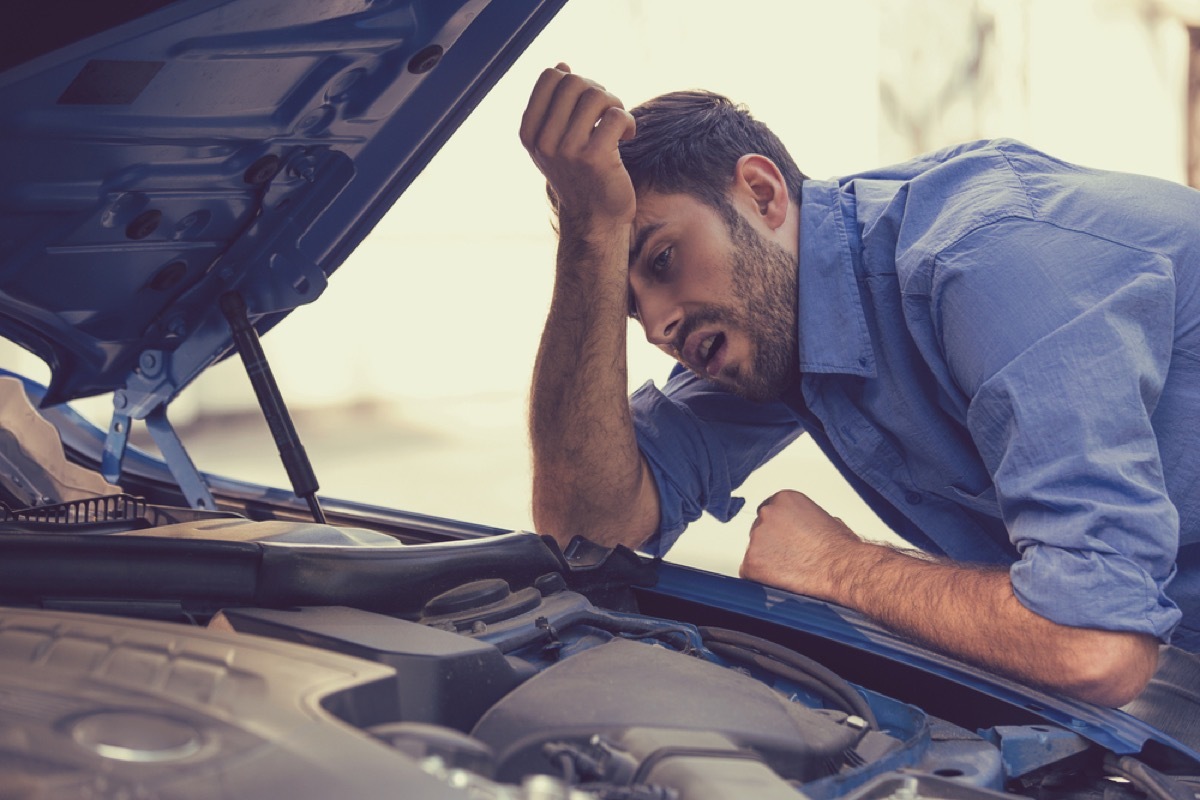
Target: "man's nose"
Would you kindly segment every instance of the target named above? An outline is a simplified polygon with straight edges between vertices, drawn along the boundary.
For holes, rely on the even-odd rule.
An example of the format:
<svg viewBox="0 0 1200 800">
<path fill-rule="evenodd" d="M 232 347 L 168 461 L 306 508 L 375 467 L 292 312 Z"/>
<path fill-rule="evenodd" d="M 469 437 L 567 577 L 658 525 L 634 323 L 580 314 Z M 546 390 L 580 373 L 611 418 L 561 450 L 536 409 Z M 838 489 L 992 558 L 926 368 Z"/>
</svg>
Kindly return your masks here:
<svg viewBox="0 0 1200 800">
<path fill-rule="evenodd" d="M 684 317 L 682 308 L 677 304 L 665 298 L 647 301 L 643 300 L 639 302 L 639 316 L 642 322 L 646 337 L 650 343 L 661 347 L 671 345 L 678 331 L 678 327 Z"/>
</svg>

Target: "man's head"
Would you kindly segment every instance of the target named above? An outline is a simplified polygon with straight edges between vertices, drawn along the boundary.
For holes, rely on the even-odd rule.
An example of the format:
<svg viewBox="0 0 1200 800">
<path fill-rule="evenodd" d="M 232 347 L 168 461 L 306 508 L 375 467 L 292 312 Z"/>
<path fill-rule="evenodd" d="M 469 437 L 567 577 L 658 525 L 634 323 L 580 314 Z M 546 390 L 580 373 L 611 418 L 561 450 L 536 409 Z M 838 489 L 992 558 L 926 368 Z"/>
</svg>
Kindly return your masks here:
<svg viewBox="0 0 1200 800">
<path fill-rule="evenodd" d="M 804 177 L 776 136 L 741 107 L 718 94 L 691 91 L 663 95 L 633 109 L 637 136 L 620 144 L 622 158 L 638 196 L 630 253 L 630 313 L 642 323 L 648 339 L 697 373 L 756 401 L 778 398 L 796 376 L 796 252 L 798 233 L 798 201 Z"/>
</svg>

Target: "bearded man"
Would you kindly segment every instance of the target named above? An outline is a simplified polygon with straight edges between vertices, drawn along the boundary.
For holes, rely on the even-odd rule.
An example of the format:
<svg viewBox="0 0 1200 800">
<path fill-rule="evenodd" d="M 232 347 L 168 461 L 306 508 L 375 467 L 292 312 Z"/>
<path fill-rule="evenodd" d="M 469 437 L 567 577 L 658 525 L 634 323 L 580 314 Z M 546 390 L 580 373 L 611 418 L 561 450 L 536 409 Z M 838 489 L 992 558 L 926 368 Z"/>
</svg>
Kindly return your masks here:
<svg viewBox="0 0 1200 800">
<path fill-rule="evenodd" d="M 616 97 L 561 65 L 540 75 L 521 123 L 521 140 L 548 181 L 560 237 L 553 299 L 536 363 L 531 402 L 535 521 L 540 532 L 663 553 L 703 510 L 728 521 L 742 504 L 730 494 L 746 476 L 803 432 L 809 434 L 880 516 L 927 557 L 863 541 L 798 491 L 781 491 L 759 507 L 740 572 L 744 577 L 853 608 L 929 645 L 1028 682 L 1098 703 L 1119 706 L 1140 693 L 1154 673 L 1161 642 L 1200 650 L 1200 316 L 1200 193 L 1172 183 L 1072 166 L 1012 141 L 980 142 L 947 149 L 900 165 L 830 181 L 809 180 L 769 129 L 722 96 L 701 92 L 670 93 L 627 112 Z M 648 339 L 680 362 L 662 391 L 648 384 L 626 398 L 626 316 L 639 320 Z"/>
</svg>

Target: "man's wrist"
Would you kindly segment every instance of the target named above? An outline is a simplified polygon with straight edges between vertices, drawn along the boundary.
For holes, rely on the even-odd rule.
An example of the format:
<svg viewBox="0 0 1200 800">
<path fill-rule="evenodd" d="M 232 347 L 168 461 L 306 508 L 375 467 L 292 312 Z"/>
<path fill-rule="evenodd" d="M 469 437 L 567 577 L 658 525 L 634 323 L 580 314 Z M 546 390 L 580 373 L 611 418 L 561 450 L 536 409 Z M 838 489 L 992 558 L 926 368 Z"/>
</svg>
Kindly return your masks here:
<svg viewBox="0 0 1200 800">
<path fill-rule="evenodd" d="M 589 212 L 561 213 L 558 222 L 560 241 L 572 241 L 584 243 L 594 248 L 623 244 L 627 247 L 630 234 L 631 221 L 623 217 L 616 217 Z"/>
<path fill-rule="evenodd" d="M 608 221 L 598 222 L 593 220 L 587 224 L 560 227 L 559 255 L 556 266 L 557 281 L 575 292 L 581 292 L 594 301 L 607 296 L 619 303 L 623 315 L 626 304 L 626 289 L 628 277 L 628 256 L 629 226 Z"/>
</svg>

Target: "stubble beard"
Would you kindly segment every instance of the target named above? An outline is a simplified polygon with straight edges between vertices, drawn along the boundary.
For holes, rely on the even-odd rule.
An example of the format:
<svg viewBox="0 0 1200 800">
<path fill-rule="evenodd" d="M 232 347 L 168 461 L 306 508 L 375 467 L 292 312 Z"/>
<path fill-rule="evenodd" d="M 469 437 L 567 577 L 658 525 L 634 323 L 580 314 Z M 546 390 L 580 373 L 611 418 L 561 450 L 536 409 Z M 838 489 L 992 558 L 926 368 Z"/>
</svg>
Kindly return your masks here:
<svg viewBox="0 0 1200 800">
<path fill-rule="evenodd" d="M 730 264 L 736 304 L 723 310 L 720 317 L 733 328 L 741 329 L 749 339 L 753 352 L 750 370 L 734 365 L 715 381 L 742 398 L 761 402 L 778 400 L 798 377 L 797 332 L 797 260 L 777 243 L 766 241 L 732 206 L 722 210 L 733 248 Z"/>
</svg>

